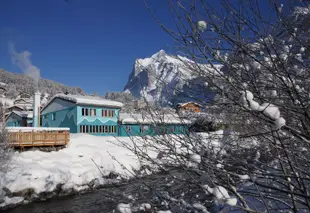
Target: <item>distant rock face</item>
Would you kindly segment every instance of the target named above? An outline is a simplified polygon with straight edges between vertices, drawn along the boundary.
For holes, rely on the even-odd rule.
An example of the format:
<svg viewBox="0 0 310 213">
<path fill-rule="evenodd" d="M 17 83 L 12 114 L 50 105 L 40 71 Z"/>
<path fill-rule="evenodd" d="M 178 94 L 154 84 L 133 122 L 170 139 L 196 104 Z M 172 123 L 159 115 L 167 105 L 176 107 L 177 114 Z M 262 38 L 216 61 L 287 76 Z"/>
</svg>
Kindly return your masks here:
<svg viewBox="0 0 310 213">
<path fill-rule="evenodd" d="M 154 102 L 161 105 L 174 105 L 177 103 L 185 101 L 202 101 L 209 98 L 212 95 L 204 83 L 205 81 L 199 75 L 195 75 L 194 72 L 190 71 L 188 64 L 193 64 L 193 61 L 181 56 L 176 56 L 168 55 L 164 50 L 160 50 L 149 58 L 137 59 L 134 64 L 133 70 L 129 77 L 129 79 L 124 89 L 125 92 L 130 92 L 134 97 L 138 98 L 145 97 L 147 101 Z M 212 69 L 207 65 L 202 65 L 207 69 Z"/>
</svg>

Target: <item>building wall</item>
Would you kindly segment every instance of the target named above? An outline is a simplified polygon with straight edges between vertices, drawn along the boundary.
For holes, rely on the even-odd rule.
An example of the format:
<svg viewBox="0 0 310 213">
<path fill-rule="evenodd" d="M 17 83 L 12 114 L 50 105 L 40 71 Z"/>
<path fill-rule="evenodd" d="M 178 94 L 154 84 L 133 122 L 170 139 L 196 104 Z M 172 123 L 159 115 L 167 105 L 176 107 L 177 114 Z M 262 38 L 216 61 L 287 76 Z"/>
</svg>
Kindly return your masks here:
<svg viewBox="0 0 310 213">
<path fill-rule="evenodd" d="M 31 126 L 32 120 L 31 118 L 24 118 L 25 120 L 19 116 L 15 114 L 11 114 L 11 116 L 10 114 L 6 121 L 6 126 L 11 127 L 20 127 L 24 126 L 28 125 L 26 126 Z"/>
<path fill-rule="evenodd" d="M 188 131 L 188 127 L 186 125 L 180 124 L 167 124 L 163 126 L 159 127 L 160 126 L 146 125 L 148 124 L 143 125 L 135 124 L 121 124 L 119 127 L 119 136 L 142 136 L 149 135 L 153 136 L 163 134 L 184 134 Z M 140 131 L 142 127 L 143 131 Z"/>
<path fill-rule="evenodd" d="M 88 129 L 93 127 L 91 126 L 94 126 L 100 129 L 101 126 L 114 126 L 115 130 L 115 132 L 104 132 L 106 133 L 100 132 L 93 132 L 90 134 L 99 135 L 109 135 L 118 136 L 118 125 L 119 109 L 113 108 L 102 107 L 86 106 L 78 106 L 77 109 L 77 130 L 78 132 L 82 132 L 81 130 L 87 126 Z M 96 116 L 92 116 L 88 115 L 89 116 L 83 116 L 82 113 L 82 108 L 93 109 L 96 111 Z M 112 117 L 103 117 L 102 114 L 102 110 L 113 110 L 114 112 L 114 116 Z"/>
<path fill-rule="evenodd" d="M 55 99 L 43 110 L 41 114 L 44 114 L 58 111 L 63 110 L 69 108 L 75 107 L 77 105 L 73 103 L 66 100 L 61 99 L 57 98 Z"/>
<path fill-rule="evenodd" d="M 13 114 L 9 115 L 9 116 L 6 121 L 6 126 L 11 127 L 19 127 L 21 126 L 22 118 L 16 115 L 16 114 Z"/>
<path fill-rule="evenodd" d="M 77 106 L 73 106 L 68 108 L 56 111 L 53 111 L 49 110 L 47 114 L 44 109 L 44 111 L 42 114 L 42 126 L 45 127 L 66 127 L 70 128 L 70 132 L 73 133 L 77 133 Z M 53 120 L 53 118 L 55 115 L 55 120 Z"/>
</svg>

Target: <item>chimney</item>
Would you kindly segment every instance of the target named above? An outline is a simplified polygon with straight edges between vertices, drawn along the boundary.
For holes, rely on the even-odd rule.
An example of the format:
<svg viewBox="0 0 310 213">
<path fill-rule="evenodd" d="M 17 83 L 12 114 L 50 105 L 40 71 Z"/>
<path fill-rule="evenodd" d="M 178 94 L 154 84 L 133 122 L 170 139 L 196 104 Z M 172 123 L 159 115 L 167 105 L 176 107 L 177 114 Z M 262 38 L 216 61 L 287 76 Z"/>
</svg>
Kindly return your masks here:
<svg viewBox="0 0 310 213">
<path fill-rule="evenodd" d="M 34 93 L 33 102 L 33 127 L 39 127 L 40 111 L 40 98 L 41 94 L 40 92 L 36 92 Z"/>
</svg>

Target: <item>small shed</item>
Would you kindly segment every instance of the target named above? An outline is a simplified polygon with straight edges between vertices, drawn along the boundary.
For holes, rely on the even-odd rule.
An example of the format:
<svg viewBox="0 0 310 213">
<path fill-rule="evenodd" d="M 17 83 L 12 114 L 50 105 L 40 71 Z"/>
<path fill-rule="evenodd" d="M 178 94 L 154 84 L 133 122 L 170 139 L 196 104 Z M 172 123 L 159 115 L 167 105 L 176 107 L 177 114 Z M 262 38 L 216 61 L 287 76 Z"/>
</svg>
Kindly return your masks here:
<svg viewBox="0 0 310 213">
<path fill-rule="evenodd" d="M 11 111 L 6 118 L 6 126 L 11 127 L 28 127 L 32 125 L 32 119 L 33 115 L 32 112 L 26 111 Z"/>
</svg>

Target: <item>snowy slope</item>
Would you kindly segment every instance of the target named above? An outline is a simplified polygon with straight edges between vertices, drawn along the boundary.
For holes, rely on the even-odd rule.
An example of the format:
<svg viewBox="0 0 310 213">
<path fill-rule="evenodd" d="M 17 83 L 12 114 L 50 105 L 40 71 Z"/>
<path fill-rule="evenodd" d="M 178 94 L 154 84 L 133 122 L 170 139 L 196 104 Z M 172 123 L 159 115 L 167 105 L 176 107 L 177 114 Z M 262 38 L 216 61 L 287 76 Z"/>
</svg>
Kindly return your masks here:
<svg viewBox="0 0 310 213">
<path fill-rule="evenodd" d="M 138 98 L 144 97 L 149 101 L 159 103 L 165 105 L 170 103 L 173 104 L 183 101 L 192 100 L 196 98 L 203 99 L 208 98 L 209 94 L 205 94 L 206 90 L 204 83 L 201 78 L 195 75 L 186 64 L 193 63 L 188 59 L 181 56 L 176 56 L 168 55 L 164 50 L 160 50 L 149 58 L 139 59 L 136 60 L 132 72 L 126 85 L 124 91 L 132 93 L 132 95 Z M 213 69 L 204 64 L 204 68 L 208 73 Z M 203 97 L 199 96 L 203 95 Z"/>
<path fill-rule="evenodd" d="M 14 100 L 9 98 L 4 97 L 0 97 L 0 103 L 1 103 L 6 106 L 12 106 L 14 104 Z"/>
<path fill-rule="evenodd" d="M 53 193 L 58 190 L 65 194 L 74 191 L 88 190 L 107 183 L 106 177 L 111 172 L 119 174 L 123 177 L 132 177 L 132 168 L 139 169 L 139 163 L 137 159 L 130 151 L 115 144 L 120 143 L 119 140 L 131 145 L 130 138 L 101 137 L 84 134 L 70 134 L 71 140 L 67 148 L 57 151 L 50 152 L 34 151 L 28 151 L 20 153 L 14 153 L 11 160 L 6 174 L 0 173 L 0 208 L 18 201 L 23 202 L 25 196 L 27 196 L 27 191 L 31 191 L 32 196 L 25 199 L 36 199 L 36 197 L 40 197 L 42 193 Z M 14 193 L 14 197 L 11 199 L 11 193 Z M 113 160 L 114 156 L 117 160 Z"/>
</svg>

